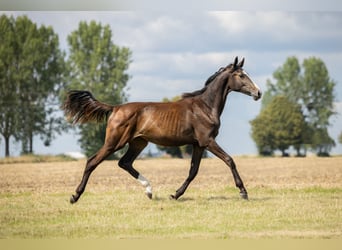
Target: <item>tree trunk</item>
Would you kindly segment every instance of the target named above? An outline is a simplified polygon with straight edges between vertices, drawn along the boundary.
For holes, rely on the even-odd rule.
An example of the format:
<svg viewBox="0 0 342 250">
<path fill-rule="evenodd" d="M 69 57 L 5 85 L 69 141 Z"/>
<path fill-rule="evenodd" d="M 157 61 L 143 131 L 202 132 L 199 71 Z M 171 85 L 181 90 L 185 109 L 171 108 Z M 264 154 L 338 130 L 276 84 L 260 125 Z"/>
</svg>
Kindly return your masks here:
<svg viewBox="0 0 342 250">
<path fill-rule="evenodd" d="M 27 152 L 27 145 L 26 138 L 22 138 L 21 140 L 22 146 L 21 154 L 26 154 Z"/>
<path fill-rule="evenodd" d="M 29 139 L 29 154 L 33 154 L 33 136 L 31 132 Z"/>
<path fill-rule="evenodd" d="M 289 155 L 286 151 L 286 149 L 282 149 L 281 151 L 282 153 L 282 157 L 288 157 Z"/>
<path fill-rule="evenodd" d="M 10 136 L 4 136 L 5 142 L 5 157 L 9 157 L 10 155 L 9 146 L 9 142 Z"/>
<path fill-rule="evenodd" d="M 22 141 L 22 152 L 20 152 L 24 155 L 28 154 L 32 154 L 33 152 L 33 137 L 32 132 L 29 132 L 29 134 L 21 139 Z"/>
</svg>

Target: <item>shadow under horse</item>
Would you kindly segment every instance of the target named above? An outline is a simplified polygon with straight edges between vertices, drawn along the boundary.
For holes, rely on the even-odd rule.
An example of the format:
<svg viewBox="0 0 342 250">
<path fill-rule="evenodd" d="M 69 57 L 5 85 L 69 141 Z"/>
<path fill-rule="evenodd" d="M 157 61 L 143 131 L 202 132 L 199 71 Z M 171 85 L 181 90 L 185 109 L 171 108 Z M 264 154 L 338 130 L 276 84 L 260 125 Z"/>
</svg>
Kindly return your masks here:
<svg viewBox="0 0 342 250">
<path fill-rule="evenodd" d="M 231 170 L 236 185 L 243 199 L 248 199 L 248 195 L 232 157 L 227 154 L 217 143 L 215 139 L 219 132 L 220 124 L 220 117 L 223 111 L 228 94 L 233 91 L 240 92 L 252 96 L 256 101 L 262 97 L 260 89 L 243 69 L 244 59 L 239 62 L 237 56 L 233 63 L 221 68 L 206 80 L 204 88 L 191 93 L 185 93 L 179 101 L 166 103 L 158 102 L 136 102 L 113 106 L 96 100 L 89 91 L 70 90 L 62 107 L 66 115 L 74 124 L 92 121 L 100 122 L 107 119 L 106 135 L 104 144 L 97 153 L 88 159 L 86 165 L 82 179 L 74 194 L 70 199 L 71 204 L 77 202 L 84 191 L 90 175 L 101 162 L 116 151 L 128 144 L 128 150 L 117 164 L 129 173 L 145 187 L 145 194 L 152 199 L 152 188 L 149 181 L 133 167 L 133 162 L 149 142 L 165 146 L 179 146 L 187 144 L 193 145 L 193 150 L 189 175 L 181 186 L 170 198 L 177 199 L 182 196 L 191 182 L 197 175 L 203 152 L 206 149 L 225 162 Z"/>
</svg>

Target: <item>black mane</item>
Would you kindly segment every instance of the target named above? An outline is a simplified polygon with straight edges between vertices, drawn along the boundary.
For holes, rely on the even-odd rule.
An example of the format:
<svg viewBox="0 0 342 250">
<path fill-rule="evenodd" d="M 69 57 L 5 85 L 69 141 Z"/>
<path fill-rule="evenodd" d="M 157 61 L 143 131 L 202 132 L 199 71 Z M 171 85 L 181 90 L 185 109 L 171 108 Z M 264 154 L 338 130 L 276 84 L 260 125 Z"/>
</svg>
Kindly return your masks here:
<svg viewBox="0 0 342 250">
<path fill-rule="evenodd" d="M 223 72 L 226 69 L 232 66 L 232 64 L 229 65 L 225 67 L 222 67 L 206 80 L 205 85 L 202 89 L 193 92 L 187 93 L 183 93 L 182 95 L 182 99 L 192 97 L 197 96 L 205 92 L 209 84 L 213 82 L 219 74 Z"/>
</svg>

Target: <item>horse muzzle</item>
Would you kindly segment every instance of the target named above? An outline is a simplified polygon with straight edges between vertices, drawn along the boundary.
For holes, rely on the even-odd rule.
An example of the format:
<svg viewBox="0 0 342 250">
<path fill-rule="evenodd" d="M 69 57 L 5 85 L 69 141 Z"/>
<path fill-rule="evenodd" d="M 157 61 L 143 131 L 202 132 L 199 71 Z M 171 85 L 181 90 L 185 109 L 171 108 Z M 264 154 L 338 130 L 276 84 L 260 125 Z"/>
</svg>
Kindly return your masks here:
<svg viewBox="0 0 342 250">
<path fill-rule="evenodd" d="M 262 93 L 259 89 L 257 92 L 252 94 L 254 100 L 256 101 L 260 99 L 262 95 Z"/>
</svg>

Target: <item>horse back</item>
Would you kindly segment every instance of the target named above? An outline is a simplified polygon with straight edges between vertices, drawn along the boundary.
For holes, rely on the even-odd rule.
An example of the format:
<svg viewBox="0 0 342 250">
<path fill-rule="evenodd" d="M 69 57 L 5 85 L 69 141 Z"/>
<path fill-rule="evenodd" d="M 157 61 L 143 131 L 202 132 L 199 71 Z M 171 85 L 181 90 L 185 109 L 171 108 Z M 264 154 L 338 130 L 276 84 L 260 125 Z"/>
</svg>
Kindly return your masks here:
<svg viewBox="0 0 342 250">
<path fill-rule="evenodd" d="M 169 146 L 173 146 L 193 143 L 194 139 L 193 133 L 192 114 L 192 109 L 191 104 L 187 99 L 175 102 L 143 102 L 129 103 L 122 105 L 116 107 L 108 122 L 109 122 L 108 126 L 115 127 L 125 127 L 130 130 L 131 137 L 134 138 L 141 137 L 148 141 L 161 145 Z"/>
</svg>

